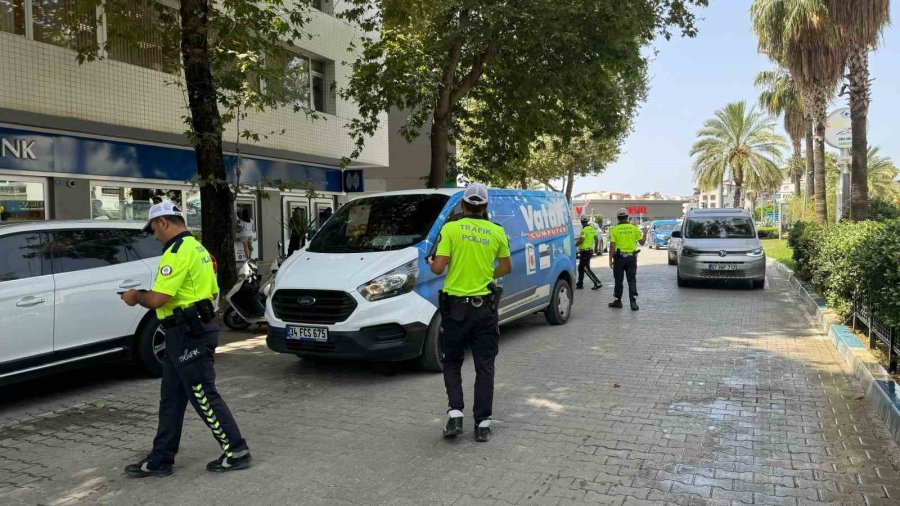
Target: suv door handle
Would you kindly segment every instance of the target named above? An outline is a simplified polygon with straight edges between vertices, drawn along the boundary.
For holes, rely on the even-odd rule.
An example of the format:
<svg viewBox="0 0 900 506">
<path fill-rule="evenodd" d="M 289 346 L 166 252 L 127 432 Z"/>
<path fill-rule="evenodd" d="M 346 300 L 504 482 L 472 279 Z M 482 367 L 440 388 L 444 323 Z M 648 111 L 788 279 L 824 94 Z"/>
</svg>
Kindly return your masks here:
<svg viewBox="0 0 900 506">
<path fill-rule="evenodd" d="M 143 284 L 139 281 L 135 281 L 129 279 L 124 281 L 119 285 L 119 289 L 120 288 L 128 289 L 137 287 Z"/>
<path fill-rule="evenodd" d="M 19 307 L 28 307 L 37 305 L 45 302 L 45 298 L 39 297 L 27 296 L 17 301 L 16 306 Z"/>
</svg>

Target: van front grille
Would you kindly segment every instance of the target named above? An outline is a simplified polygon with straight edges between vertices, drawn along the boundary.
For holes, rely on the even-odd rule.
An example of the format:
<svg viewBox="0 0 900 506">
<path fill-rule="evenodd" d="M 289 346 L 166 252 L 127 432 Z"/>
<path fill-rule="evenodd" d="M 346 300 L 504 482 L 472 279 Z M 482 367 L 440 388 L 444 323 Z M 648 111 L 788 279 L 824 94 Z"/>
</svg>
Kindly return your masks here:
<svg viewBox="0 0 900 506">
<path fill-rule="evenodd" d="M 275 316 L 286 322 L 297 323 L 332 324 L 344 321 L 351 316 L 358 304 L 350 294 L 340 291 L 322 290 L 284 289 L 275 291 L 272 300 L 272 305 Z"/>
</svg>

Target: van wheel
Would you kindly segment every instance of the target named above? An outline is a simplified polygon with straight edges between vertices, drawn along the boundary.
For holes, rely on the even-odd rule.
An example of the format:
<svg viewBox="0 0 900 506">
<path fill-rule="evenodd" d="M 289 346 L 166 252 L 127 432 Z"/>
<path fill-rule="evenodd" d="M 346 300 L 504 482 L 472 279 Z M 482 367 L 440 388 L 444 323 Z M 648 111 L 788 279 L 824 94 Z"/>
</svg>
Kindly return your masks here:
<svg viewBox="0 0 900 506">
<path fill-rule="evenodd" d="M 573 300 L 571 285 L 564 279 L 558 279 L 554 287 L 549 305 L 545 312 L 545 317 L 548 323 L 552 325 L 561 325 L 566 323 L 570 317 Z"/>
<path fill-rule="evenodd" d="M 148 375 L 155 377 L 161 377 L 163 373 L 163 369 L 162 362 L 165 357 L 165 330 L 159 323 L 155 315 L 151 315 L 140 329 L 139 333 L 135 337 L 135 342 L 137 346 L 134 354 L 137 361 Z"/>
<path fill-rule="evenodd" d="M 440 312 L 436 312 L 428 328 L 422 354 L 419 358 L 419 366 L 422 370 L 436 372 L 442 372 L 440 332 L 441 318 Z"/>
<path fill-rule="evenodd" d="M 765 280 L 761 280 L 754 280 L 752 281 L 752 285 L 753 289 L 763 289 L 765 284 Z"/>
</svg>

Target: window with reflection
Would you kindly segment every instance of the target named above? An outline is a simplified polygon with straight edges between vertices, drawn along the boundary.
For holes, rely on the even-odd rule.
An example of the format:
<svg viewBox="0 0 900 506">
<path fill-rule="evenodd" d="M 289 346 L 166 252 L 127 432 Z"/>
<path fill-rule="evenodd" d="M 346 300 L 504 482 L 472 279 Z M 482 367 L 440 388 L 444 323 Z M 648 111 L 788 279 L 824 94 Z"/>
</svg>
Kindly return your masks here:
<svg viewBox="0 0 900 506">
<path fill-rule="evenodd" d="M 0 222 L 42 220 L 46 219 L 45 194 L 43 183 L 17 180 L 0 180 Z"/>
<path fill-rule="evenodd" d="M 133 220 L 144 221 L 148 219 L 150 207 L 156 202 L 169 201 L 182 209 L 183 195 L 182 190 L 150 187 L 138 187 L 111 185 L 96 185 L 91 187 L 91 218 L 102 220 Z"/>
<path fill-rule="evenodd" d="M 0 31 L 6 32 L 18 35 L 26 36 L 26 21 L 25 0 L 0 0 Z"/>
<path fill-rule="evenodd" d="M 34 40 L 51 44 L 62 47 L 75 48 L 97 45 L 97 8 L 88 2 L 80 2 L 76 0 L 32 0 L 32 19 Z"/>
</svg>

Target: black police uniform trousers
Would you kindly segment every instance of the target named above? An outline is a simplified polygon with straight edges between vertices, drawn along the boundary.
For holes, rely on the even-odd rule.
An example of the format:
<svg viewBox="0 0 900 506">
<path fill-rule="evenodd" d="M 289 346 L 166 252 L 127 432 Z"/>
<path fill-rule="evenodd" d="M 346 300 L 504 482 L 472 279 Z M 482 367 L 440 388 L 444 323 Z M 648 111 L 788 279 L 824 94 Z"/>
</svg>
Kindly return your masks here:
<svg viewBox="0 0 900 506">
<path fill-rule="evenodd" d="M 166 328 L 166 358 L 163 362 L 158 428 L 150 459 L 159 464 L 172 464 L 179 447 L 186 406 L 189 401 L 227 455 L 247 450 L 247 445 L 228 407 L 216 389 L 215 382 L 214 355 L 218 340 L 219 328 L 214 322 L 202 323 L 202 335 L 194 335 L 185 324 Z"/>
<path fill-rule="evenodd" d="M 591 281 L 596 285 L 602 284 L 601 282 L 592 270 L 590 266 L 590 262 L 593 255 L 593 251 L 589 249 L 581 249 L 578 253 L 579 258 L 578 271 L 578 285 L 583 285 L 583 281 L 586 273 Z"/>
<path fill-rule="evenodd" d="M 497 312 L 486 302 L 480 308 L 467 303 L 450 303 L 448 309 L 441 319 L 441 338 L 443 373 L 450 409 L 463 411 L 464 403 L 461 369 L 464 359 L 466 345 L 471 349 L 475 369 L 474 402 L 473 412 L 476 424 L 491 418 L 494 386 L 495 358 L 498 353 L 498 342 L 499 336 Z"/>
<path fill-rule="evenodd" d="M 633 300 L 638 296 L 636 279 L 637 265 L 637 253 L 628 256 L 624 256 L 617 251 L 614 257 L 613 271 L 614 279 L 614 297 L 621 300 L 623 293 L 623 276 L 627 279 L 629 290 L 629 298 Z"/>
</svg>

